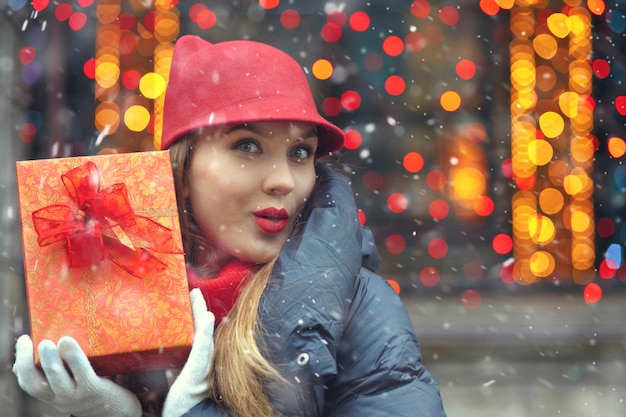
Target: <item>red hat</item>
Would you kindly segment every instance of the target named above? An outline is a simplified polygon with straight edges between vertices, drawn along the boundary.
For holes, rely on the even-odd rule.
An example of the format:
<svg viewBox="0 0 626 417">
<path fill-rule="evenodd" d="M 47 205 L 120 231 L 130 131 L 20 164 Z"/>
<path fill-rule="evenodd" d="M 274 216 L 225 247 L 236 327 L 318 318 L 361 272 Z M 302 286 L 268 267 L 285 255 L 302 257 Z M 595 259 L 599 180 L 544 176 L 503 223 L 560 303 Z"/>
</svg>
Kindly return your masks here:
<svg viewBox="0 0 626 417">
<path fill-rule="evenodd" d="M 161 149 L 167 149 L 181 136 L 204 126 L 209 126 L 255 122 L 295 121 L 312 123 L 318 126 L 319 141 L 317 155 L 322 156 L 338 151 L 344 145 L 344 132 L 319 115 L 307 79 L 300 65 L 286 53 L 266 44 L 252 41 L 231 41 L 212 44 L 196 36 L 187 35 L 180 37 L 175 46 L 169 80 L 164 101 Z"/>
</svg>

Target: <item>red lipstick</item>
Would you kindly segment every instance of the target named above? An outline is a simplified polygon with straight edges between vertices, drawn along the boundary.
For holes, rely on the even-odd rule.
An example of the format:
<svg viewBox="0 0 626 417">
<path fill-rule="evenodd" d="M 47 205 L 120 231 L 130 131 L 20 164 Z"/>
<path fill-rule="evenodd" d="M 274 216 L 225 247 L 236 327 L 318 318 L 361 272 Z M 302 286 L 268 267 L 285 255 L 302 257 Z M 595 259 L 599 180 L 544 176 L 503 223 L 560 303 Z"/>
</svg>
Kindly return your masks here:
<svg viewBox="0 0 626 417">
<path fill-rule="evenodd" d="M 256 222 L 260 229 L 267 233 L 278 233 L 284 230 L 287 226 L 289 222 L 289 215 L 287 211 L 288 210 L 271 207 L 265 209 L 259 210 L 253 213 Z"/>
</svg>

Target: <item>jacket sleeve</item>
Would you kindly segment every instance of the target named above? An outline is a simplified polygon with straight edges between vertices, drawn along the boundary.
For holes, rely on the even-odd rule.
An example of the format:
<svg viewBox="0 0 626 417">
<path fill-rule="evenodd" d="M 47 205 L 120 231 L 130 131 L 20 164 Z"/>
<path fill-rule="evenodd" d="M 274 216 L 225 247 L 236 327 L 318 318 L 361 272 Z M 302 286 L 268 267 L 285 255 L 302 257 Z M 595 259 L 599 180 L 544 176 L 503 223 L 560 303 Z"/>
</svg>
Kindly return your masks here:
<svg viewBox="0 0 626 417">
<path fill-rule="evenodd" d="M 438 386 L 423 364 L 419 347 L 408 313 L 400 298 L 381 277 L 367 270 L 362 270 L 357 290 L 337 353 L 338 375 L 327 391 L 324 415 L 330 417 L 344 416 L 357 417 L 409 416 L 414 417 L 446 417 Z"/>
</svg>

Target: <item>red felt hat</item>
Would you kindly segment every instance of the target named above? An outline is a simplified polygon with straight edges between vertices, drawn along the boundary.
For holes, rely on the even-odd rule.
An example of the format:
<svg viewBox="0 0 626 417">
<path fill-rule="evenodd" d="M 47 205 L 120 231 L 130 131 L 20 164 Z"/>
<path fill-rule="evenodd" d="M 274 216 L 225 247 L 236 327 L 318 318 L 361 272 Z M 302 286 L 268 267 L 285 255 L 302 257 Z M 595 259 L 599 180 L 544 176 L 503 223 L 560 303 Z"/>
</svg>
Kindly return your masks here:
<svg viewBox="0 0 626 417">
<path fill-rule="evenodd" d="M 252 41 L 229 41 L 212 44 L 196 36 L 185 35 L 176 42 L 164 104 L 161 149 L 168 149 L 180 136 L 202 127 L 253 122 L 295 121 L 312 123 L 318 126 L 319 141 L 317 155 L 322 156 L 338 151 L 344 145 L 344 134 L 341 129 L 327 121 L 318 113 L 307 79 L 300 65 L 286 53 L 266 44 Z"/>
</svg>

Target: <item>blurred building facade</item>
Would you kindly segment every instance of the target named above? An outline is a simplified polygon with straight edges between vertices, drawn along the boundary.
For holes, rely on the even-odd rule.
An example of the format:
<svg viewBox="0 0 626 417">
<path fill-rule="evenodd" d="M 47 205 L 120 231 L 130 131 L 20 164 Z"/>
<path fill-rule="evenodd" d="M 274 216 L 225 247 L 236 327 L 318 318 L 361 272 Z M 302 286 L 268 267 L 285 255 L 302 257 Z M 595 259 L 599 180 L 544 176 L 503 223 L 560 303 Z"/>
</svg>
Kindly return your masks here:
<svg viewBox="0 0 626 417">
<path fill-rule="evenodd" d="M 284 49 L 303 64 L 324 115 L 348 132 L 348 144 L 339 159 L 351 168 L 356 196 L 364 221 L 375 233 L 383 259 L 380 274 L 397 282 L 420 338 L 425 362 L 439 382 L 450 417 L 529 416 L 625 416 L 626 374 L 625 370 L 626 330 L 620 320 L 625 311 L 623 249 L 626 233 L 621 219 L 626 201 L 626 177 L 618 144 L 625 139 L 624 121 L 626 104 L 624 38 L 625 4 L 575 1 L 352 1 L 332 3 L 263 1 L 208 2 L 70 1 L 53 3 L 0 0 L 0 109 L 2 212 L 0 351 L 0 407 L 6 417 L 55 415 L 52 410 L 25 398 L 10 371 L 15 337 L 29 330 L 22 267 L 14 165 L 15 160 L 151 150 L 158 139 L 160 98 L 157 82 L 141 84 L 147 74 L 167 82 L 168 54 L 177 35 L 195 34 L 213 42 L 244 38 L 263 41 Z M 540 121 L 542 115 L 555 113 L 565 123 L 564 131 L 554 132 Z M 592 188 L 569 193 L 564 182 L 577 180 Z M 328 78 L 315 68 L 324 59 L 333 68 Z M 585 50 L 577 43 L 578 35 L 591 39 Z M 146 109 L 150 119 L 142 120 L 138 107 Z M 581 72 L 572 72 L 572 62 L 579 60 Z M 577 224 L 571 213 L 586 213 Z M 550 143 L 549 157 L 541 151 Z"/>
</svg>

